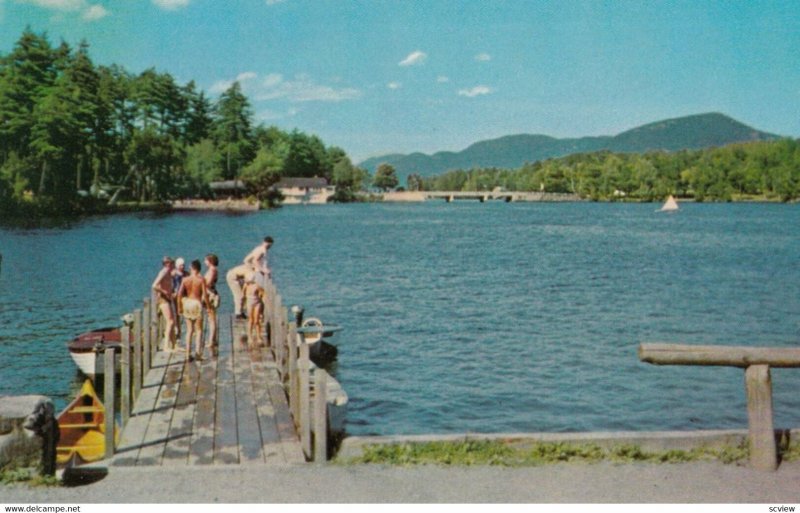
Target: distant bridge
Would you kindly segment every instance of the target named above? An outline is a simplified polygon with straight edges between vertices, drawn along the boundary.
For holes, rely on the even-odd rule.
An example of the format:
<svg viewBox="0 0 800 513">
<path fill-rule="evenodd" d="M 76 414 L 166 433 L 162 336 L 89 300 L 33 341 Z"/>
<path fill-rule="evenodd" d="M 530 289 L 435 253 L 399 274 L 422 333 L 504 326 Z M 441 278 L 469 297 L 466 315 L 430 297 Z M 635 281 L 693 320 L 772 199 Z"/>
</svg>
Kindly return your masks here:
<svg viewBox="0 0 800 513">
<path fill-rule="evenodd" d="M 433 199 L 442 199 L 449 203 L 458 200 L 477 200 L 481 202 L 496 200 L 507 202 L 554 202 L 581 201 L 580 197 L 574 194 L 539 192 L 499 191 L 407 191 L 403 192 L 390 192 L 383 195 L 383 200 L 389 202 L 421 202 Z"/>
</svg>

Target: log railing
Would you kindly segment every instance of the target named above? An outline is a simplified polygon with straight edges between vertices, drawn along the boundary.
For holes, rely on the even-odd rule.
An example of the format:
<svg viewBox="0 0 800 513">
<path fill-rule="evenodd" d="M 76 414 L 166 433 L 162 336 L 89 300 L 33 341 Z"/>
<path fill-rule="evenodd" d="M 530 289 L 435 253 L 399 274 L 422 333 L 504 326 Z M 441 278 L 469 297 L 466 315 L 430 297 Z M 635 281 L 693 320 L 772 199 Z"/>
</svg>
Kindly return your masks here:
<svg viewBox="0 0 800 513">
<path fill-rule="evenodd" d="M 641 361 L 658 365 L 682 365 L 733 366 L 745 369 L 745 384 L 747 399 L 749 442 L 750 446 L 750 462 L 753 467 L 762 470 L 777 470 L 777 448 L 773 420 L 772 388 L 770 367 L 800 367 L 800 348 L 768 348 L 733 346 L 701 346 L 655 343 L 644 343 L 639 346 L 638 354 Z"/>
</svg>

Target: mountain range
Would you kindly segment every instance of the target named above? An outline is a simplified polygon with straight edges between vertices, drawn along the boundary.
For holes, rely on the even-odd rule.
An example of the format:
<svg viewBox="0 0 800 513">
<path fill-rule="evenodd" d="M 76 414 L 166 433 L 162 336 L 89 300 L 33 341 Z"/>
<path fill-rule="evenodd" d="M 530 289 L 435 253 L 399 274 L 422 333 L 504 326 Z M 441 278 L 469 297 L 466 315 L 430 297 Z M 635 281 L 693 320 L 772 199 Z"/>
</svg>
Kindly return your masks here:
<svg viewBox="0 0 800 513">
<path fill-rule="evenodd" d="M 438 152 L 431 155 L 420 153 L 385 155 L 368 159 L 358 164 L 372 172 L 382 163 L 391 164 L 395 169 L 402 185 L 408 174 L 415 173 L 424 176 L 431 176 L 455 169 L 468 169 L 485 167 L 518 168 L 526 163 L 573 154 L 607 150 L 615 152 L 644 152 L 654 150 L 676 151 L 684 149 L 700 149 L 739 142 L 777 139 L 777 135 L 760 131 L 721 113 L 706 113 L 648 123 L 612 136 L 601 136 L 574 138 L 556 138 L 545 135 L 518 134 L 477 142 L 459 152 Z"/>
</svg>

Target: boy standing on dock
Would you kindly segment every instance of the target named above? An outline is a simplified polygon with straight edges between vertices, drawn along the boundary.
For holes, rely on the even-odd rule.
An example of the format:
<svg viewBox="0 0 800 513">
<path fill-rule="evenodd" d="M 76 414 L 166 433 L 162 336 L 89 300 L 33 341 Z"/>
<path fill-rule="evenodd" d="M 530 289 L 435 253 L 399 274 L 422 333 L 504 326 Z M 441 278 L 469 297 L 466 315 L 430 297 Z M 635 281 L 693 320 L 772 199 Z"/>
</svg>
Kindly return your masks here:
<svg viewBox="0 0 800 513">
<path fill-rule="evenodd" d="M 203 359 L 203 308 L 208 305 L 208 297 L 204 278 L 200 275 L 201 265 L 198 259 L 191 262 L 190 275 L 182 280 L 180 288 L 177 293 L 179 313 L 186 319 L 186 353 L 188 361 L 192 361 L 193 357 L 191 349 L 193 335 L 195 340 L 195 350 L 194 357 L 199 361 Z"/>
<path fill-rule="evenodd" d="M 173 351 L 176 343 L 174 330 L 175 320 L 172 305 L 173 296 L 172 279 L 172 271 L 174 267 L 174 262 L 170 257 L 166 256 L 162 260 L 162 268 L 154 281 L 152 285 L 152 290 L 156 293 L 158 310 L 164 318 L 166 323 L 164 338 L 162 342 L 162 349 L 165 351 Z"/>
<path fill-rule="evenodd" d="M 262 288 L 266 287 L 266 283 L 271 274 L 268 265 L 268 251 L 274 242 L 271 236 L 266 236 L 261 244 L 256 247 L 245 257 L 244 262 L 256 275 L 256 281 Z"/>
</svg>

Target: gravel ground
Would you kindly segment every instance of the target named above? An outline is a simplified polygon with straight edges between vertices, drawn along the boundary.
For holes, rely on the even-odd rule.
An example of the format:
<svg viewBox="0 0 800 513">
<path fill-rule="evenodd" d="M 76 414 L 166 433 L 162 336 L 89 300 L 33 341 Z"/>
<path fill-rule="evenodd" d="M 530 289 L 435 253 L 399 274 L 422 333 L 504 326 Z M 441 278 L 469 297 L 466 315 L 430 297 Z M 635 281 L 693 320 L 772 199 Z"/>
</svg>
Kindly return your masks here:
<svg viewBox="0 0 800 513">
<path fill-rule="evenodd" d="M 280 467 L 252 466 L 218 466 L 181 468 L 147 467 L 131 468 L 117 467 L 88 476 L 94 482 L 77 486 L 32 488 L 20 485 L 0 486 L 0 503 L 11 504 L 50 503 L 349 503 L 779 503 L 800 503 L 800 462 L 784 463 L 777 472 L 758 472 L 744 467 L 713 462 L 695 462 L 676 464 L 585 464 L 573 463 L 521 468 L 420 466 L 394 467 L 376 465 L 328 466 L 303 465 Z"/>
</svg>

